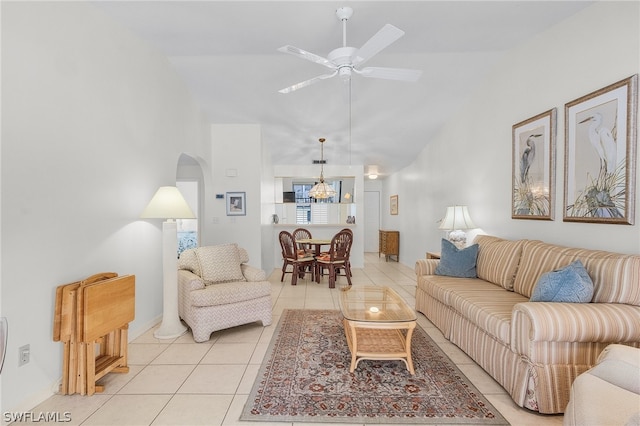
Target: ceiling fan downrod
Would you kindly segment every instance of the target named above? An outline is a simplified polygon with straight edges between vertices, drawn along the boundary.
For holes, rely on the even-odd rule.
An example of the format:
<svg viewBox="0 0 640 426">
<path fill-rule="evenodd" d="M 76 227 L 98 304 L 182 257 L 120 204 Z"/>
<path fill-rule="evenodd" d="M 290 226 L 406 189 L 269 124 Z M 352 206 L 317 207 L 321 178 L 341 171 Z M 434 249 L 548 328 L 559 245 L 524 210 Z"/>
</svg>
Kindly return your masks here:
<svg viewBox="0 0 640 426">
<path fill-rule="evenodd" d="M 329 53 L 328 58 L 338 66 L 338 73 L 341 78 L 349 80 L 353 69 L 351 62 L 351 56 L 358 50 L 355 48 L 347 46 L 347 22 L 353 14 L 353 9 L 349 7 L 341 7 L 336 10 L 337 17 L 341 20 L 343 28 L 343 44 L 341 48 L 336 49 Z"/>
<path fill-rule="evenodd" d="M 336 14 L 337 16 L 341 21 L 343 25 L 343 47 L 347 47 L 346 40 L 346 24 L 353 14 L 353 9 L 349 7 L 341 7 L 336 10 Z"/>
</svg>

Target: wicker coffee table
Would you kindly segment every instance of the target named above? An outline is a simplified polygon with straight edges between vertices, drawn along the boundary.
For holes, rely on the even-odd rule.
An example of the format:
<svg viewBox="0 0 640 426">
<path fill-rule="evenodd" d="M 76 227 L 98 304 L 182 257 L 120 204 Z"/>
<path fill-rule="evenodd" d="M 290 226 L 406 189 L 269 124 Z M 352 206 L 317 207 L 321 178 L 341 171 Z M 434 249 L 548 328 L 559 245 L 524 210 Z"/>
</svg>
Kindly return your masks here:
<svg viewBox="0 0 640 426">
<path fill-rule="evenodd" d="M 410 374 L 415 374 L 411 354 L 411 339 L 416 323 L 416 314 L 394 290 L 387 287 L 364 286 L 362 287 L 345 287 L 339 298 L 346 337 L 351 354 L 350 372 L 353 372 L 361 360 L 403 360 Z"/>
</svg>

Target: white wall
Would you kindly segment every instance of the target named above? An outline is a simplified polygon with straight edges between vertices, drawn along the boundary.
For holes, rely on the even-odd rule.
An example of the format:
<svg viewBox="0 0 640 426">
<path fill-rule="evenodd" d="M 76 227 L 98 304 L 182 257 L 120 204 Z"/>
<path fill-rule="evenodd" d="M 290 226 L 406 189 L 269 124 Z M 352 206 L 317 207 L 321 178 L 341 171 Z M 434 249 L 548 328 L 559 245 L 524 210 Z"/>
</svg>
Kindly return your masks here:
<svg viewBox="0 0 640 426">
<path fill-rule="evenodd" d="M 401 261 L 413 267 L 413 259 L 424 257 L 426 250 L 439 251 L 442 232 L 437 229 L 437 221 L 444 216 L 446 205 L 468 204 L 474 222 L 487 233 L 504 237 L 539 239 L 558 244 L 631 253 L 640 253 L 640 226 L 562 222 L 564 171 L 564 104 L 589 93 L 637 73 L 640 69 L 640 4 L 636 2 L 599 2 L 509 52 L 460 113 L 451 118 L 438 137 L 430 141 L 417 160 L 402 171 L 384 180 L 383 212 L 388 212 L 388 195 L 399 194 L 399 216 L 384 216 L 383 223 L 385 228 L 401 230 L 401 246 Z M 512 125 L 554 107 L 558 108 L 555 221 L 511 220 L 511 133 Z M 636 183 L 636 211 L 640 198 L 640 185 Z M 636 223 L 640 223 L 640 216 L 636 212 Z"/>
<path fill-rule="evenodd" d="M 263 216 L 262 210 L 263 206 L 261 194 L 262 176 L 262 148 L 260 126 L 255 124 L 213 124 L 211 130 L 213 149 L 212 158 L 213 182 L 211 187 L 214 194 L 225 194 L 225 199 L 214 199 L 213 204 L 207 215 L 203 220 L 213 225 L 207 237 L 207 244 L 236 243 L 247 250 L 250 259 L 249 264 L 261 268 L 262 264 L 261 245 L 261 223 Z M 226 196 L 226 192 L 246 192 L 246 216 L 226 216 Z"/>
<path fill-rule="evenodd" d="M 271 153 L 265 143 L 262 147 L 262 165 L 261 188 L 260 192 L 262 209 L 261 222 L 261 234 L 262 242 L 261 246 L 262 266 L 269 276 L 271 269 L 271 265 L 274 265 L 275 257 L 278 253 L 274 253 L 272 249 L 273 228 L 272 223 L 272 216 L 275 211 L 275 178 L 273 170 L 272 158 Z"/>
<path fill-rule="evenodd" d="M 2 207 L 1 312 L 9 320 L 9 338 L 6 361 L 1 376 L 0 412 L 11 410 L 27 410 L 51 395 L 61 375 L 62 343 L 52 341 L 53 311 L 56 287 L 104 271 L 136 275 L 136 318 L 131 325 L 130 334 L 134 336 L 158 320 L 162 312 L 161 224 L 159 220 L 141 221 L 138 217 L 158 187 L 175 183 L 178 158 L 183 150 L 209 159 L 207 132 L 201 114 L 168 62 L 86 2 L 2 2 Z M 18 368 L 18 346 L 31 344 L 31 362 Z"/>
</svg>

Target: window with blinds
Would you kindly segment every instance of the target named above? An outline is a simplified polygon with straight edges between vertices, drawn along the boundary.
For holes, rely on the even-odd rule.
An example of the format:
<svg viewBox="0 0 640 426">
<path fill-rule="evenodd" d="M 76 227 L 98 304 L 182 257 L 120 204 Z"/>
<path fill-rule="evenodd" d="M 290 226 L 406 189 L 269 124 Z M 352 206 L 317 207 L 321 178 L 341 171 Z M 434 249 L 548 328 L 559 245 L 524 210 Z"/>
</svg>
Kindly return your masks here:
<svg viewBox="0 0 640 426">
<path fill-rule="evenodd" d="M 299 224 L 307 224 L 311 223 L 311 209 L 309 205 L 297 205 L 296 208 L 296 223 Z"/>
<path fill-rule="evenodd" d="M 329 224 L 328 217 L 328 204 L 323 203 L 311 204 L 311 218 L 313 224 Z"/>
</svg>

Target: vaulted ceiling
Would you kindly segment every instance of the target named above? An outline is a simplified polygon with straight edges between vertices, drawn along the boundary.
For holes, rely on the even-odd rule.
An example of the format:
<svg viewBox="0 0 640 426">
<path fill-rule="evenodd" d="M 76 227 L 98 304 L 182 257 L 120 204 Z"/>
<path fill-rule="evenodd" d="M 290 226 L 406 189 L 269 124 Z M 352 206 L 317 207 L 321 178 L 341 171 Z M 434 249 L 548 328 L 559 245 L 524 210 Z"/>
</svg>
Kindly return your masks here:
<svg viewBox="0 0 640 426">
<path fill-rule="evenodd" d="M 444 122 L 460 108 L 506 52 L 588 6 L 591 2 L 569 1 L 189 1 L 107 1 L 94 3 L 119 23 L 145 40 L 166 57 L 182 78 L 212 123 L 257 123 L 261 125 L 263 142 L 269 146 L 275 164 L 309 164 L 320 157 L 318 138 L 326 138 L 324 157 L 328 164 L 360 164 L 377 166 L 381 175 L 390 174 L 408 165 L 440 129 Z M 342 6 L 352 7 L 354 14 L 347 22 L 346 45 L 359 48 L 388 22 L 404 31 L 405 35 L 369 60 L 366 66 L 421 69 L 423 73 L 418 82 L 412 83 L 352 76 L 350 85 L 336 76 L 288 94 L 281 94 L 277 90 L 328 72 L 324 66 L 276 51 L 281 46 L 292 45 L 323 57 L 343 43 L 343 25 L 334 12 Z"/>
</svg>

